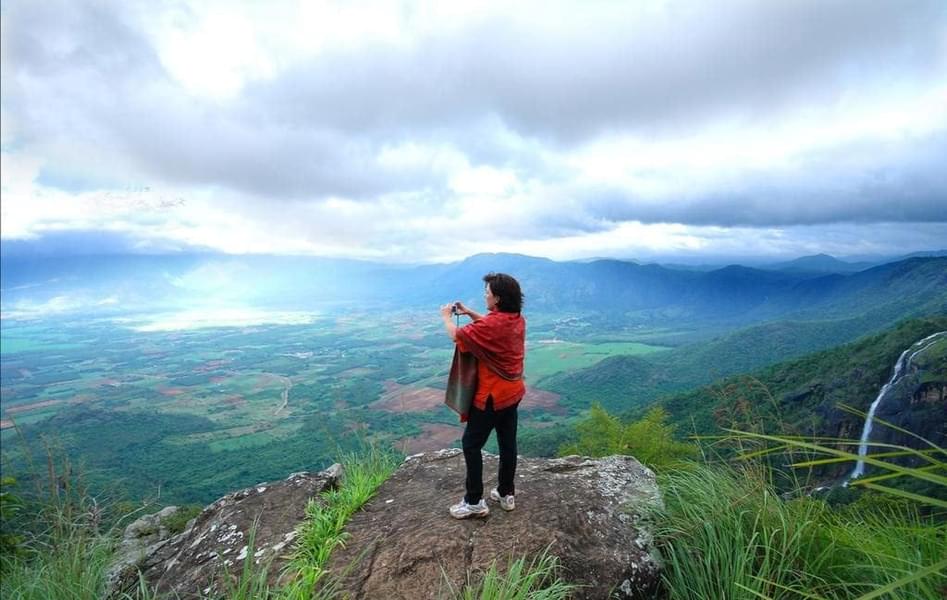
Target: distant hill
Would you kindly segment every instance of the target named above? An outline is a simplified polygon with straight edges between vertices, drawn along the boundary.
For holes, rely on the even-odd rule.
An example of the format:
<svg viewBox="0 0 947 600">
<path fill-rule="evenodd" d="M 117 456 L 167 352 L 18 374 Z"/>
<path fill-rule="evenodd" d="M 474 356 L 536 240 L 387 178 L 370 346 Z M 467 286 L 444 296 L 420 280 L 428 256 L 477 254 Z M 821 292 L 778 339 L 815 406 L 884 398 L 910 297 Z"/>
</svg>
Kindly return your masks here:
<svg viewBox="0 0 947 600">
<path fill-rule="evenodd" d="M 783 305 L 786 309 L 783 314 L 789 318 L 817 317 L 822 318 L 842 318 L 871 311 L 897 319 L 913 315 L 947 313 L 947 258 L 912 258 L 901 261 L 885 264 L 850 275 L 829 275 L 801 282 L 795 285 L 789 301 Z"/>
<path fill-rule="evenodd" d="M 766 269 L 802 273 L 853 273 L 877 265 L 873 262 L 846 262 L 826 254 L 817 254 L 798 258 L 790 261 L 769 264 L 765 266 Z"/>
<path fill-rule="evenodd" d="M 947 249 L 940 249 L 942 250 L 926 251 L 921 251 L 908 254 L 900 257 L 890 262 L 894 262 L 911 258 L 924 258 L 943 257 L 947 257 Z"/>
</svg>

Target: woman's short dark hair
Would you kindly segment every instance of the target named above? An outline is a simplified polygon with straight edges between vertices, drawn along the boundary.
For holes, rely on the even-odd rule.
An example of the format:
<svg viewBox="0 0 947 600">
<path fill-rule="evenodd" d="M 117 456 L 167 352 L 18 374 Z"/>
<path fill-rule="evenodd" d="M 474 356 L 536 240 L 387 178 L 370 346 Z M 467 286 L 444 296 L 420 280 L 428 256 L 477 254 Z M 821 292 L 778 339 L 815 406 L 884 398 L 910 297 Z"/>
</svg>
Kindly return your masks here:
<svg viewBox="0 0 947 600">
<path fill-rule="evenodd" d="M 510 275 L 502 273 L 489 273 L 482 278 L 484 282 L 489 285 L 492 294 L 498 298 L 497 309 L 502 312 L 515 313 L 521 313 L 524 299 L 519 282 Z"/>
</svg>

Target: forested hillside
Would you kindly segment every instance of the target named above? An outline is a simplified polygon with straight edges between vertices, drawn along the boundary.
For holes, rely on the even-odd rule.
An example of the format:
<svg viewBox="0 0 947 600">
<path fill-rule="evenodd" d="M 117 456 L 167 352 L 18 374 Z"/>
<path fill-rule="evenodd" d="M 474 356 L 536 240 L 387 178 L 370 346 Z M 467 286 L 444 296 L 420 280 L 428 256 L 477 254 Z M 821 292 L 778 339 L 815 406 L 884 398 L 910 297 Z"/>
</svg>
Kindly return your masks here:
<svg viewBox="0 0 947 600">
<path fill-rule="evenodd" d="M 906 321 L 886 332 L 861 339 L 856 342 L 764 368 L 751 373 L 727 378 L 694 391 L 665 398 L 660 402 L 681 431 L 702 434 L 716 433 L 723 427 L 796 435 L 859 439 L 865 418 L 840 409 L 843 404 L 865 413 L 881 388 L 890 378 L 895 364 L 901 354 L 917 341 L 939 331 L 947 330 L 947 315 Z M 941 446 L 945 443 L 943 394 L 928 396 L 924 401 L 904 403 L 902 411 L 916 433 Z M 913 388 L 902 390 L 911 398 L 917 386 L 922 384 L 930 388 L 947 386 L 947 373 L 936 357 L 943 355 L 947 340 L 940 340 L 914 365 L 919 371 Z"/>
<path fill-rule="evenodd" d="M 849 319 L 817 321 L 777 321 L 749 327 L 706 341 L 691 343 L 660 353 L 638 356 L 615 356 L 582 370 L 557 374 L 539 381 L 537 385 L 562 395 L 567 403 L 577 406 L 587 406 L 597 401 L 610 411 L 617 413 L 633 411 L 667 394 L 689 390 L 725 377 L 748 372 L 782 361 L 847 343 L 865 335 L 875 333 L 894 325 L 896 320 L 885 319 L 874 313 L 869 314 Z"/>
</svg>

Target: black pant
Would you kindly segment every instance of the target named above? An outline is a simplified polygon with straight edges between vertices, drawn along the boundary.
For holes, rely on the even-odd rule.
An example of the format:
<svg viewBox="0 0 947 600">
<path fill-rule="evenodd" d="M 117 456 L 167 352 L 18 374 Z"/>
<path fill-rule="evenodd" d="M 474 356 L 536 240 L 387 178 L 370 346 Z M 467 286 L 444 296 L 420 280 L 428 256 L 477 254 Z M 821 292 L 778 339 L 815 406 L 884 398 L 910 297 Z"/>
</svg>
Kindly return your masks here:
<svg viewBox="0 0 947 600">
<path fill-rule="evenodd" d="M 499 454 L 498 491 L 501 496 L 514 494 L 514 480 L 517 458 L 516 434 L 517 428 L 517 405 L 498 411 L 493 410 L 493 401 L 492 396 L 488 398 L 485 411 L 479 410 L 475 406 L 471 406 L 462 442 L 466 466 L 466 490 L 465 501 L 469 504 L 477 504 L 483 497 L 482 462 L 481 450 L 487 441 L 492 430 L 496 429 Z"/>
</svg>

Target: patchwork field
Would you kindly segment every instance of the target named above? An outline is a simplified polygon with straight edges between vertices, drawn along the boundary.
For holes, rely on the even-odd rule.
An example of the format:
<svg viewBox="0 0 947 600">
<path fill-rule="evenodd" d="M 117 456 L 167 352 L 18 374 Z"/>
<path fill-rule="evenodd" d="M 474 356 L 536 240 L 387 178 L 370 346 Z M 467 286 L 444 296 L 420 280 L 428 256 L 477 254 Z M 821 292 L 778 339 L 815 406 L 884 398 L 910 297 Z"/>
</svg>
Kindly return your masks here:
<svg viewBox="0 0 947 600">
<path fill-rule="evenodd" d="M 0 424 L 5 464 L 25 465 L 26 446 L 12 428 L 19 425 L 33 454 L 42 454 L 45 443 L 60 448 L 102 481 L 122 480 L 133 497 L 159 488 L 173 499 L 205 501 L 226 490 L 297 470 L 320 468 L 343 449 L 364 443 L 382 444 L 410 454 L 456 444 L 462 431 L 455 414 L 443 405 L 443 391 L 453 349 L 436 314 L 406 312 L 395 315 L 294 316 L 295 323 L 248 323 L 227 327 L 202 326 L 200 321 L 168 317 L 159 323 L 132 319 L 87 321 L 3 322 L 0 374 Z M 555 373 L 585 367 L 611 355 L 655 352 L 662 348 L 630 341 L 562 341 L 559 320 L 548 317 L 531 320 L 527 354 L 527 396 L 523 405 L 523 428 L 541 428 L 576 414 L 560 405 L 558 395 L 542 389 L 542 378 Z M 187 499 L 174 496 L 186 488 L 191 494 Z M 175 330 L 182 322 L 198 325 Z"/>
</svg>

